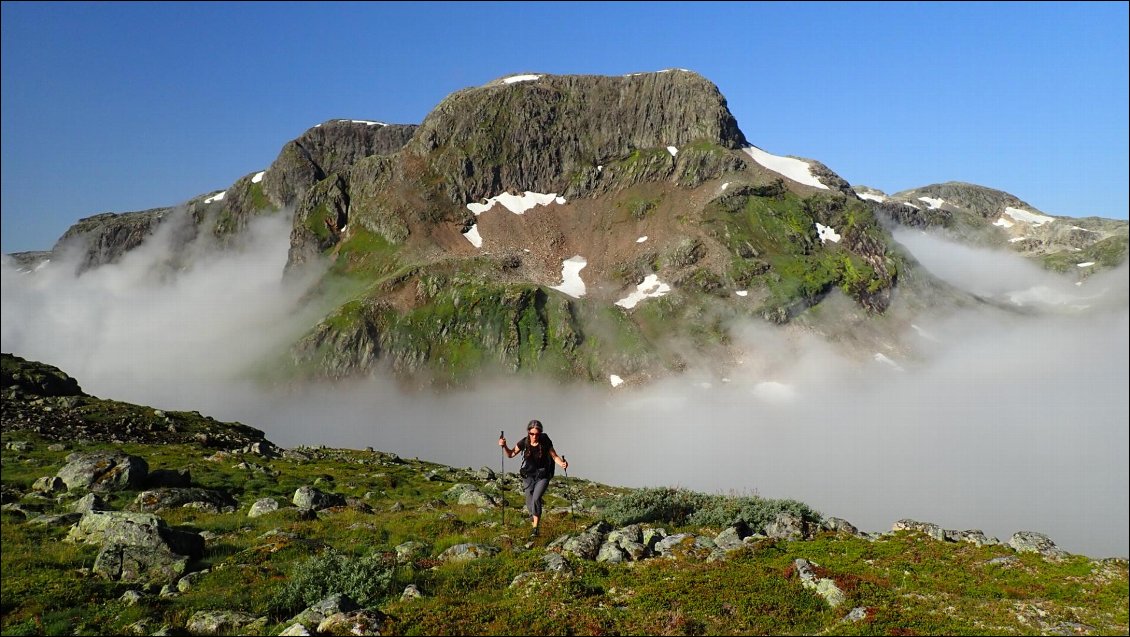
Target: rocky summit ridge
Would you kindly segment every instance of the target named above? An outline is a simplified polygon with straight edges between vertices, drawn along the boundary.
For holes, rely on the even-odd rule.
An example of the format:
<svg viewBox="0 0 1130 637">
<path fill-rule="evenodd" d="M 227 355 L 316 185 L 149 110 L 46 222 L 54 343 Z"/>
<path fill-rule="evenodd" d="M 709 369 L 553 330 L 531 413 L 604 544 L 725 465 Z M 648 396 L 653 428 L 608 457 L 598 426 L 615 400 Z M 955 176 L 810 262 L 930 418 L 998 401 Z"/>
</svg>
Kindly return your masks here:
<svg viewBox="0 0 1130 637">
<path fill-rule="evenodd" d="M 418 126 L 335 119 L 316 126 L 285 145 L 269 168 L 242 177 L 226 190 L 202 195 L 177 208 L 86 218 L 68 232 L 53 251 L 78 250 L 80 270 L 113 262 L 163 224 L 176 223 L 167 263 L 182 267 L 190 254 L 179 249 L 200 237 L 238 248 L 252 219 L 267 215 L 291 215 L 289 274 L 318 263 L 329 268 L 307 300 L 324 308 L 324 317 L 271 365 L 289 375 L 339 378 L 388 371 L 411 383 L 460 385 L 482 372 L 527 373 L 567 380 L 644 382 L 685 369 L 694 359 L 731 360 L 731 326 L 744 320 L 789 324 L 829 299 L 844 296 L 868 316 L 888 312 L 896 285 L 907 291 L 941 288 L 892 242 L 891 223 L 944 228 L 983 242 L 999 230 L 983 201 L 1023 204 L 1006 197 L 980 198 L 934 187 L 887 197 L 852 186 L 818 161 L 773 155 L 749 143 L 716 85 L 694 72 L 675 70 L 619 76 L 522 74 L 451 93 Z M 1082 226 L 1071 237 L 1098 237 L 1097 268 L 1125 260 L 1125 223 L 1110 222 L 1101 231 Z M 1021 238 L 1034 246 L 1052 246 L 1047 229 Z M 934 196 L 948 204 L 918 205 Z"/>
</svg>

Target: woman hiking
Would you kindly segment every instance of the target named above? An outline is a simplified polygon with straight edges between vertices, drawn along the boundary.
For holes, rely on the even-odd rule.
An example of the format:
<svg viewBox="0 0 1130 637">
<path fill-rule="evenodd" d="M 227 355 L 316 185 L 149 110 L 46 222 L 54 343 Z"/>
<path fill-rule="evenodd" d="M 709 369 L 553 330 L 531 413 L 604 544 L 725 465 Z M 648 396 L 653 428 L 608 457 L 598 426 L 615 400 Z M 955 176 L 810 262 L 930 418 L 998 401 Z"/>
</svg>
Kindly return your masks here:
<svg viewBox="0 0 1130 637">
<path fill-rule="evenodd" d="M 543 507 L 542 498 L 554 473 L 554 463 L 567 470 L 568 462 L 556 452 L 551 439 L 543 433 L 543 424 L 536 419 L 530 421 L 527 427 L 527 436 L 519 440 L 513 448 L 508 448 L 505 437 L 500 437 L 498 443 L 508 458 L 512 458 L 520 453 L 523 453 L 523 462 L 519 473 L 523 480 L 523 488 L 526 498 L 526 508 L 532 516 L 532 524 L 531 537 L 538 537 L 538 527 Z"/>
</svg>

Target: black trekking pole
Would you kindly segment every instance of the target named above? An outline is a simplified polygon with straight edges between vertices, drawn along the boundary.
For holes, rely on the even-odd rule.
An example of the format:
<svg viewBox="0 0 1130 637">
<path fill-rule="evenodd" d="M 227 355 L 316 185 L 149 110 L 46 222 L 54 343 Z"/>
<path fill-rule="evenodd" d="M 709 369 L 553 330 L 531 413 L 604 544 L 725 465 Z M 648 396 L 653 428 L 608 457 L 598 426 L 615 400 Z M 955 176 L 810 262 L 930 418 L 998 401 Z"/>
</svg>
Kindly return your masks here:
<svg viewBox="0 0 1130 637">
<path fill-rule="evenodd" d="M 506 452 L 505 447 L 500 447 L 501 454 L 500 471 L 501 498 L 502 522 L 502 527 L 504 533 L 505 531 L 505 519 L 506 497 L 505 474 L 504 464 Z M 503 430 L 500 430 L 500 439 L 504 439 L 504 434 Z"/>
<path fill-rule="evenodd" d="M 565 462 L 566 466 L 564 470 L 566 482 L 566 491 L 567 497 L 570 503 L 570 516 L 572 522 L 575 519 L 574 512 L 573 498 L 570 492 L 568 485 L 568 478 L 567 459 L 562 455 L 562 461 Z"/>
</svg>

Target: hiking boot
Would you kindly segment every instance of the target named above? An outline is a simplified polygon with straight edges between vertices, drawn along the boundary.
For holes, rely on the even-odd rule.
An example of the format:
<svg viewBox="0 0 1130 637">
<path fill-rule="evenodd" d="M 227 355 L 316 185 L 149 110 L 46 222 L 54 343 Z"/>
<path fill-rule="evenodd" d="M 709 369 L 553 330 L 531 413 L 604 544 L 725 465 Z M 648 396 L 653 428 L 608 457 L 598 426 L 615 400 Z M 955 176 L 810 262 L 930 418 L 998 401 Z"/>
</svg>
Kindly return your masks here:
<svg viewBox="0 0 1130 637">
<path fill-rule="evenodd" d="M 535 538 L 539 536 L 539 531 L 538 527 L 532 527 L 532 529 L 530 535 L 531 538 Z"/>
</svg>

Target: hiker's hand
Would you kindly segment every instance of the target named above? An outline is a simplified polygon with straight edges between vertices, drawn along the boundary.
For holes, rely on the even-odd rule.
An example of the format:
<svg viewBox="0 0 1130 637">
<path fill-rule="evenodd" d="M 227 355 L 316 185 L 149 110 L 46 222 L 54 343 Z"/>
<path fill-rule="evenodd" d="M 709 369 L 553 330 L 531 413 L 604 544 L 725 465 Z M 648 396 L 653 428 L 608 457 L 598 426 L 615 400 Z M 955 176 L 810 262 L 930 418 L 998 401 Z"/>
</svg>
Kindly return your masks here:
<svg viewBox="0 0 1130 637">
<path fill-rule="evenodd" d="M 561 465 L 563 467 L 562 468 L 567 470 L 568 466 L 568 462 L 563 457 Z"/>
<path fill-rule="evenodd" d="M 498 442 L 499 446 L 504 448 L 507 446 L 506 443 L 505 438 L 500 438 Z"/>
</svg>

